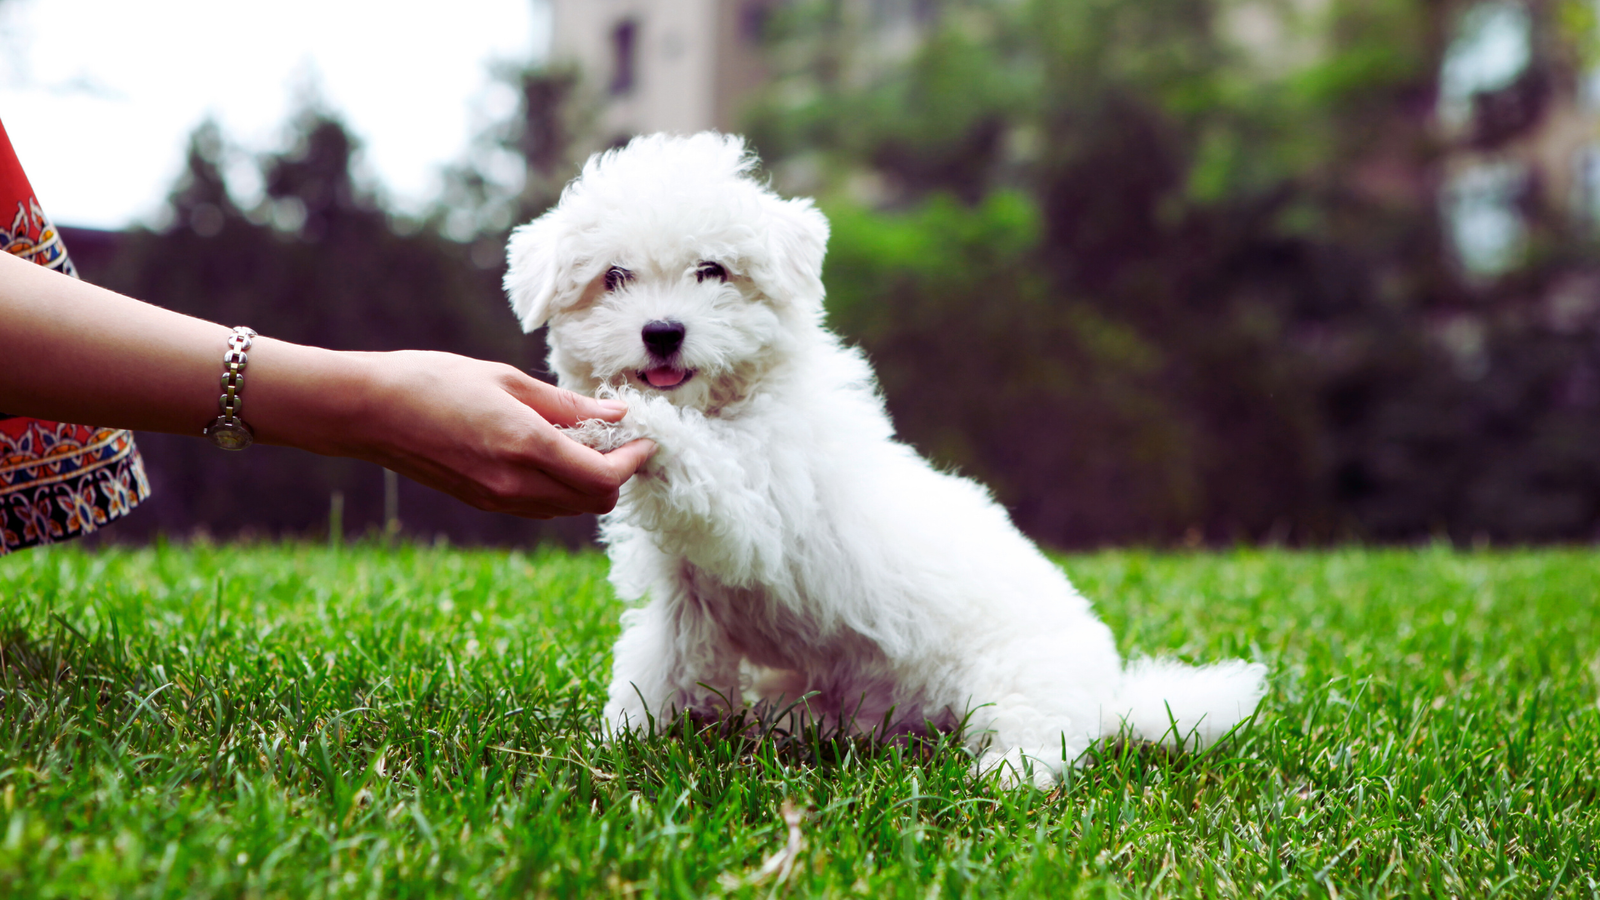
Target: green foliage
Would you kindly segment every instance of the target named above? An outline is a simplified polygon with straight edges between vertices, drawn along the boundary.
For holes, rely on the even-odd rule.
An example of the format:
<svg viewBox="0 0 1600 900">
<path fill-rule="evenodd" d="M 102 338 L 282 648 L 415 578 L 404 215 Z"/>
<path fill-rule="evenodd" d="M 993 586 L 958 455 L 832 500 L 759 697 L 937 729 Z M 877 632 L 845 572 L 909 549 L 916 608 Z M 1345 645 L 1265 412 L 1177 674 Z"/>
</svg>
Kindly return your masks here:
<svg viewBox="0 0 1600 900">
<path fill-rule="evenodd" d="M 826 275 L 834 324 L 873 356 L 903 435 L 930 453 L 993 484 L 1023 529 L 1057 546 L 1173 540 L 1187 532 L 1227 540 L 1411 539 L 1428 534 L 1522 540 L 1585 539 L 1600 529 L 1600 455 L 1580 447 L 1598 408 L 1600 307 L 1564 317 L 1542 311 L 1591 290 L 1595 278 L 1584 223 L 1527 197 L 1531 249 L 1521 269 L 1488 283 L 1466 277 L 1449 249 L 1441 183 L 1453 149 L 1434 116 L 1440 68 L 1461 6 L 1390 0 L 1304 5 L 1207 0 L 1032 0 L 1023 3 L 949 0 L 924 20 L 921 43 L 901 57 L 848 2 L 796 3 L 774 39 L 780 77 L 752 111 L 748 126 L 778 177 L 821 192 L 836 223 Z M 1471 99 L 1478 120 L 1461 140 L 1483 149 L 1527 135 L 1554 84 L 1575 85 L 1569 49 L 1591 43 L 1576 12 L 1536 17 L 1538 61 L 1524 78 Z"/>
<path fill-rule="evenodd" d="M 880 748 L 758 731 L 757 742 L 684 723 L 675 736 L 602 743 L 594 734 L 619 607 L 604 585 L 605 562 L 595 554 L 467 552 L 416 547 L 163 544 L 137 551 L 34 550 L 0 562 L 0 714 L 10 726 L 0 734 L 0 894 L 10 897 L 103 897 L 874 896 L 1596 896 L 1600 853 L 1595 662 L 1600 656 L 1600 566 L 1591 552 L 1457 553 L 1442 549 L 1205 555 L 1110 553 L 1064 560 L 1131 653 L 1172 653 L 1196 660 L 1243 654 L 1268 663 L 1273 685 L 1254 726 L 1200 757 L 1173 757 L 1132 746 L 1104 745 L 1054 793 L 1006 792 L 970 775 L 968 756 L 946 743 Z M 786 876 L 759 873 L 786 842 L 785 805 L 798 811 L 803 844 Z"/>
<path fill-rule="evenodd" d="M 939 194 L 904 214 L 876 214 L 849 206 L 828 209 L 834 225 L 827 274 L 831 326 L 863 346 L 878 366 L 880 380 L 900 432 L 936 459 L 957 461 L 1030 524 L 1073 542 L 1091 542 L 1111 528 L 1150 541 L 1191 521 L 1196 490 L 1183 454 L 1189 440 L 1177 411 L 1166 406 L 1155 377 L 1162 363 L 1160 352 L 1132 329 L 1083 302 L 1064 302 L 1052 296 L 1047 277 L 1032 261 L 1042 225 L 1037 207 L 1023 194 L 996 191 L 972 210 Z M 1032 478 L 1050 478 L 1049 498 L 1071 493 L 1077 501 L 1047 509 Z M 1118 520 L 1084 521 L 1080 510 L 1119 507 Z M 987 393 L 988 403 L 950 402 L 971 395 L 978 384 Z M 1059 428 L 1063 422 L 1075 422 L 1095 440 Z"/>
</svg>

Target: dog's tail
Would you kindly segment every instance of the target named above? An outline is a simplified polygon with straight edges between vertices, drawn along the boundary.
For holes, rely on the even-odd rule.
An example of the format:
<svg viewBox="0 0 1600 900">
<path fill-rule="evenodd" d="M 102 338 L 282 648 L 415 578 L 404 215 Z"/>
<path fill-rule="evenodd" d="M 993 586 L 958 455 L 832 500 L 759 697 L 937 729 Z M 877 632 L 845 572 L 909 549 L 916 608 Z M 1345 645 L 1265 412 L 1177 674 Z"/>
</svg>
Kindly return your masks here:
<svg viewBox="0 0 1600 900">
<path fill-rule="evenodd" d="M 1201 667 L 1192 666 L 1171 660 L 1146 658 L 1131 661 L 1125 669 L 1121 690 L 1115 703 L 1105 710 L 1102 726 L 1108 736 L 1124 731 L 1136 739 L 1160 743 L 1166 746 L 1192 750 L 1208 746 L 1252 714 L 1265 692 L 1265 665 L 1234 660 Z"/>
</svg>

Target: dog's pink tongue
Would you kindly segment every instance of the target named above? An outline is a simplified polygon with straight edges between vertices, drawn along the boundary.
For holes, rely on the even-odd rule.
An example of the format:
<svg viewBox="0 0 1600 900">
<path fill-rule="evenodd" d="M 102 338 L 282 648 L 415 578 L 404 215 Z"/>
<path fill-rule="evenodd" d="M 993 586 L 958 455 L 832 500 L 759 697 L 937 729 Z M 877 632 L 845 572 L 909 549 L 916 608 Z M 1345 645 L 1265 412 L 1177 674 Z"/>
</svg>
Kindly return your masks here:
<svg viewBox="0 0 1600 900">
<path fill-rule="evenodd" d="M 669 367 L 660 367 L 646 371 L 646 379 L 654 387 L 662 388 L 675 386 L 682 382 L 686 376 L 685 371 Z"/>
</svg>

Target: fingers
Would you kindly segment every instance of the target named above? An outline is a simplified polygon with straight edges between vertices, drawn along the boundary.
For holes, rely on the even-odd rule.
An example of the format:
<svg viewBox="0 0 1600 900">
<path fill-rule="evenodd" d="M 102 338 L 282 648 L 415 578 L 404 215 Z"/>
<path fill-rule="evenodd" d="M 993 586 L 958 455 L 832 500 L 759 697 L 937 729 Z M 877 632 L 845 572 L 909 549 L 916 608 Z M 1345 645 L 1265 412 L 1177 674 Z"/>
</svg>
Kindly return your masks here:
<svg viewBox="0 0 1600 900">
<path fill-rule="evenodd" d="M 552 424 L 564 426 L 576 425 L 580 420 L 599 419 L 612 422 L 620 420 L 627 410 L 626 404 L 618 400 L 599 400 L 528 378 L 527 391 L 518 394 L 519 398 Z"/>
<path fill-rule="evenodd" d="M 499 511 L 538 518 L 581 513 L 603 514 L 611 511 L 618 501 L 621 485 L 636 473 L 657 449 L 657 444 L 647 439 L 639 439 L 606 454 L 601 454 L 560 435 L 558 441 L 573 445 L 584 463 L 598 463 L 596 467 L 573 473 L 571 481 L 555 472 L 555 466 L 548 466 L 543 474 L 553 477 L 555 490 L 531 504 L 509 505 Z"/>
<path fill-rule="evenodd" d="M 553 489 L 533 503 L 503 511 L 544 517 L 553 506 L 561 510 L 558 514 L 592 513 L 601 514 L 611 511 L 617 503 L 622 485 L 640 469 L 656 449 L 655 443 L 646 439 L 636 440 L 607 454 L 601 454 L 562 435 L 556 435 L 554 442 L 548 449 L 555 451 L 556 459 L 548 458 L 534 466 L 541 481 L 548 478 Z"/>
<path fill-rule="evenodd" d="M 621 486 L 639 470 L 656 450 L 655 442 L 645 439 L 636 440 L 604 455 L 562 436 L 557 440 L 572 447 L 573 454 L 570 458 L 575 465 L 569 466 L 546 465 L 545 472 L 559 481 L 561 490 L 549 500 L 574 511 L 601 514 L 611 511 L 617 502 Z"/>
<path fill-rule="evenodd" d="M 654 445 L 647 450 L 636 446 L 639 440 L 605 454 L 576 441 L 556 429 L 543 425 L 526 449 L 525 464 L 540 469 L 574 489 L 584 493 L 601 494 L 618 489 L 648 456 Z"/>
<path fill-rule="evenodd" d="M 601 456 L 612 466 L 612 471 L 620 476 L 622 482 L 636 474 L 655 452 L 657 448 L 656 443 L 648 439 L 641 438 Z"/>
</svg>

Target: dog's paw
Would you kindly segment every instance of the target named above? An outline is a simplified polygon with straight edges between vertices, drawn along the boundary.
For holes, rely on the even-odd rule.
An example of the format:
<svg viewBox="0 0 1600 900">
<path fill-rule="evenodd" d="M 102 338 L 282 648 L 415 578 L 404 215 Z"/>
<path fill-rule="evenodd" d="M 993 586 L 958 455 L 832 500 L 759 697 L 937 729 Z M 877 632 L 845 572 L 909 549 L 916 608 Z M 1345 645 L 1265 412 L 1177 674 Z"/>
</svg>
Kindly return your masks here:
<svg viewBox="0 0 1600 900">
<path fill-rule="evenodd" d="M 648 395 L 625 388 L 616 392 L 615 396 L 628 404 L 628 411 L 621 423 L 633 429 L 641 436 L 647 437 L 658 442 L 673 443 L 672 439 L 685 425 L 685 411 L 671 403 L 666 397 L 659 395 Z"/>
<path fill-rule="evenodd" d="M 628 404 L 628 412 L 621 421 L 612 423 L 599 419 L 583 419 L 574 426 L 559 429 L 570 438 L 603 453 L 612 451 L 638 438 L 649 438 L 661 445 L 663 431 L 671 429 L 661 427 L 663 416 L 674 416 L 675 410 L 661 398 L 652 398 L 626 386 L 616 387 L 603 383 L 595 392 L 596 399 L 616 399 Z"/>
<path fill-rule="evenodd" d="M 628 405 L 628 411 L 619 423 L 609 423 L 598 420 L 585 420 L 573 429 L 564 429 L 576 440 L 605 453 L 637 438 L 646 438 L 656 442 L 657 450 L 640 471 L 644 481 L 665 479 L 671 481 L 681 481 L 679 452 L 695 444 L 696 426 L 704 421 L 697 411 L 680 409 L 663 396 L 645 394 L 626 386 L 619 388 L 603 384 L 595 395 L 601 399 L 619 399 Z"/>
<path fill-rule="evenodd" d="M 627 423 L 626 419 L 622 422 L 612 423 L 599 419 L 586 419 L 571 427 L 560 427 L 559 430 L 574 440 L 603 453 L 612 451 L 642 436 L 638 430 Z"/>
</svg>

